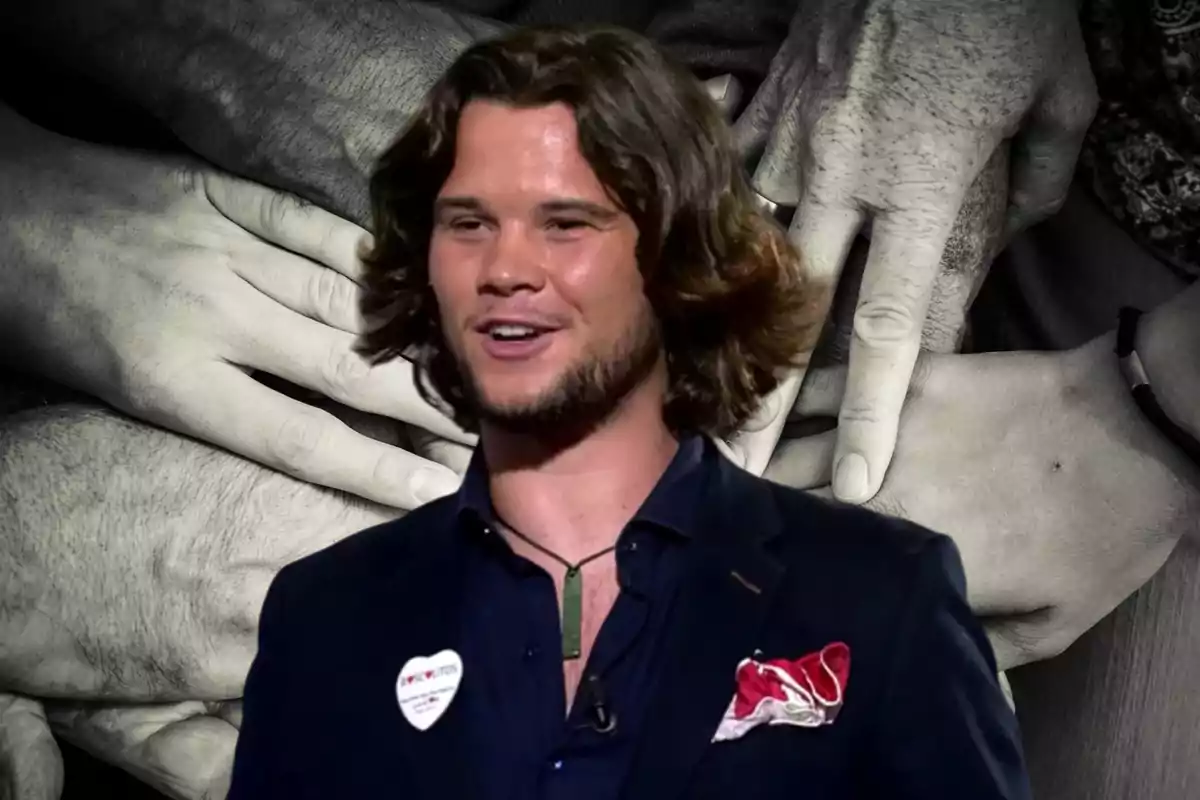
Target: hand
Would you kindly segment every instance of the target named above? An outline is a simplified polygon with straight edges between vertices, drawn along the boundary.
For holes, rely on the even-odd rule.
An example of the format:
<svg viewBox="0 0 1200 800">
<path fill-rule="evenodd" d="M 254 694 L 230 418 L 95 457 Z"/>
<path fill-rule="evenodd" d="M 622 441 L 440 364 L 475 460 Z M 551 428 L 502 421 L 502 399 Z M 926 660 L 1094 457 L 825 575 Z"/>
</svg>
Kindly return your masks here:
<svg viewBox="0 0 1200 800">
<path fill-rule="evenodd" d="M 33 699 L 0 693 L 0 797 L 4 800 L 59 800 L 62 791 L 64 776 L 61 755 L 40 703 Z"/>
<path fill-rule="evenodd" d="M 155 705 L 114 705 L 47 703 L 47 714 L 55 734 L 105 762 L 119 767 L 163 794 L 178 800 L 218 800 L 227 796 L 231 778 L 233 759 L 241 716 L 241 702 L 207 703 L 187 701 L 179 703 Z"/>
<path fill-rule="evenodd" d="M 214 800 L 225 797 L 229 788 L 241 702 L 219 703 L 186 702 L 166 705 L 100 706 L 93 704 L 51 703 L 48 713 L 36 700 L 0 694 L 0 796 L 6 800 L 60 800 L 65 776 L 55 734 L 103 761 L 123 769 L 161 793 L 179 800 Z"/>
<path fill-rule="evenodd" d="M 798 13 L 768 78 L 737 124 L 740 145 L 749 153 L 766 147 L 754 178 L 759 191 L 774 202 L 799 205 L 791 231 L 811 270 L 836 282 L 856 234 L 866 226 L 872 239 L 854 312 L 846 396 L 840 414 L 833 490 L 842 501 L 863 502 L 878 492 L 893 451 L 899 415 L 914 363 L 944 247 L 974 180 L 1007 140 L 1012 138 L 1008 220 L 1013 229 L 1054 211 L 1064 199 L 1083 137 L 1096 106 L 1096 93 L 1071 0 L 876 0 L 855 4 L 831 0 L 808 0 Z"/>
<path fill-rule="evenodd" d="M 239 697 L 257 646 L 257 619 L 270 582 L 281 567 L 358 531 L 397 517 L 397 511 L 298 481 L 196 441 L 133 421 L 105 409 L 73 405 L 31 410 L 0 424 L 0 495 L 11 500 L 0 504 L 0 608 L 0 685 L 29 697 L 148 702 L 191 700 L 222 701 Z"/>
<path fill-rule="evenodd" d="M 441 466 L 352 431 L 328 413 L 265 386 L 250 375 L 255 369 L 366 411 L 406 421 L 458 442 L 475 441 L 417 395 L 411 363 L 401 360 L 370 368 L 352 349 L 363 324 L 358 308 L 359 244 L 363 230 L 292 197 L 186 162 L 71 143 L 19 122 L 26 138 L 0 161 L 0 249 L 6 261 L 0 309 L 9 356 L 17 365 L 91 394 L 132 415 L 215 444 L 302 479 L 407 509 L 456 489 L 458 476 Z"/>
<path fill-rule="evenodd" d="M 952 536 L 962 552 L 972 606 L 986 621 L 1001 669 L 1057 655 L 1150 578 L 1165 561 L 1182 535 L 1200 533 L 1200 474 L 1140 415 L 1117 368 L 1110 335 L 1075 350 L 1057 354 L 1013 353 L 923 356 L 903 413 L 895 459 L 879 494 L 866 505 L 879 511 L 903 517 Z M 782 443 L 767 476 L 792 486 L 819 486 L 829 481 L 835 434 L 831 432 Z M 813 371 L 796 411 L 805 415 L 836 415 L 848 377 L 844 370 Z"/>
<path fill-rule="evenodd" d="M 499 33 L 504 26 L 471 15 L 415 2 L 352 3 L 307 0 L 295 2 L 242 4 L 225 20 L 227 10 L 218 6 L 201 6 L 213 32 L 198 46 L 189 48 L 180 73 L 184 85 L 175 92 L 175 102 L 162 115 L 169 128 L 191 149 L 226 170 L 296 194 L 365 225 L 369 223 L 367 180 L 376 160 L 419 107 L 426 94 L 458 55 L 475 41 Z M 179 0 L 190 15 L 197 13 L 195 3 Z"/>
</svg>

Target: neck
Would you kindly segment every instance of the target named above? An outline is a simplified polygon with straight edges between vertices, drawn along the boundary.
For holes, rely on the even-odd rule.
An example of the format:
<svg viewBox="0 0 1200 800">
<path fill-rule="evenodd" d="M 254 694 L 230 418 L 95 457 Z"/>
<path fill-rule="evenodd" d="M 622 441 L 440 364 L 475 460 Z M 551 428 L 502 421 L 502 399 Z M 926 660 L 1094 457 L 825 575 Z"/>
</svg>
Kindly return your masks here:
<svg viewBox="0 0 1200 800">
<path fill-rule="evenodd" d="M 664 424 L 661 413 L 661 397 L 630 397 L 608 422 L 578 440 L 565 445 L 530 436 L 516 435 L 486 427 L 482 430 L 481 442 L 488 465 L 491 497 L 498 516 L 526 536 L 571 562 L 611 545 L 657 483 L 676 452 L 679 443 Z"/>
</svg>

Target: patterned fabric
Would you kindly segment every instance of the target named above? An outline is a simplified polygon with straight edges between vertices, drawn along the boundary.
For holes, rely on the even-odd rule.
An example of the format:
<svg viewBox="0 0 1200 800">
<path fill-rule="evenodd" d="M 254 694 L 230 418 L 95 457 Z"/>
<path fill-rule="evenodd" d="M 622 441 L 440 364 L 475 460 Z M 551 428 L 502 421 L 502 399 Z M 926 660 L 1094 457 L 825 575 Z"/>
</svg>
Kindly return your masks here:
<svg viewBox="0 0 1200 800">
<path fill-rule="evenodd" d="M 1108 211 L 1144 246 L 1190 281 L 1200 276 L 1200 0 L 1086 0 L 1081 20 L 1102 102 L 1084 145 L 1080 166 L 1091 187 Z"/>
</svg>

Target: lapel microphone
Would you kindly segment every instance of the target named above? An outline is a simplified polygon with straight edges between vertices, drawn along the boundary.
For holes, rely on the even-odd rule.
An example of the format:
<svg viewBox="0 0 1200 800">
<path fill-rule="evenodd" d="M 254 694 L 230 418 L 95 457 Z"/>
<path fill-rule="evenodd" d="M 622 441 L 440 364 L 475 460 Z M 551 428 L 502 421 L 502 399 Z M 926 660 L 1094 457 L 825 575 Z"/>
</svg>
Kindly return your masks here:
<svg viewBox="0 0 1200 800">
<path fill-rule="evenodd" d="M 598 676 L 593 674 L 588 676 L 588 694 L 590 702 L 590 719 L 589 727 L 602 734 L 609 734 L 616 730 L 617 716 L 608 707 L 604 690 Z"/>
</svg>

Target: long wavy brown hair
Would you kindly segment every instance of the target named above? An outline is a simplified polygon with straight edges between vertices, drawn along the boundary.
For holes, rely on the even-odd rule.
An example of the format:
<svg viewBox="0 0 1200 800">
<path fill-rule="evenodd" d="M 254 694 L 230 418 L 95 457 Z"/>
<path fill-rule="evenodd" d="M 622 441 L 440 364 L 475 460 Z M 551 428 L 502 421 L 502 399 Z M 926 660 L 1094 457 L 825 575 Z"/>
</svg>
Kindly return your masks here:
<svg viewBox="0 0 1200 800">
<path fill-rule="evenodd" d="M 413 359 L 422 397 L 448 411 L 465 429 L 477 429 L 458 366 L 442 335 L 436 299 L 429 284 L 428 261 L 435 198 L 453 167 L 459 114 L 471 99 L 487 99 L 526 108 L 562 102 L 575 110 L 580 150 L 612 198 L 638 228 L 637 258 L 661 333 L 669 379 L 663 419 L 672 430 L 728 435 L 753 415 L 762 399 L 813 344 L 827 306 L 827 287 L 810 281 L 782 228 L 757 207 L 724 117 L 698 80 L 641 36 L 617 28 L 524 28 L 468 48 L 433 88 L 415 117 L 381 158 L 369 184 L 375 231 L 374 248 L 367 254 L 362 310 L 377 325 L 362 337 L 358 350 L 374 364 L 401 356 Z"/>
</svg>

